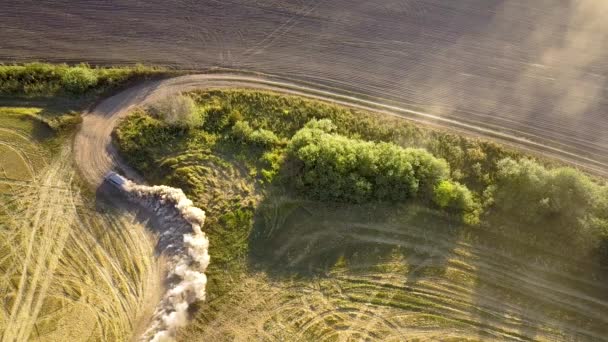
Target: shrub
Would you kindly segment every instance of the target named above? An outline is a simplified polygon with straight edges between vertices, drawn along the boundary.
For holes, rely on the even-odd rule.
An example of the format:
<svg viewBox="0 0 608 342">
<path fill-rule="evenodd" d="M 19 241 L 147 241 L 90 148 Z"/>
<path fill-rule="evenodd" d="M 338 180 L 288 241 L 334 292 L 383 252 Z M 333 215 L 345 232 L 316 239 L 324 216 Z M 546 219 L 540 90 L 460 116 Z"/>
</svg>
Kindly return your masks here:
<svg viewBox="0 0 608 342">
<path fill-rule="evenodd" d="M 65 93 L 76 95 L 82 95 L 92 93 L 98 94 L 109 89 L 117 87 L 136 77 L 145 77 L 163 72 L 162 70 L 139 65 L 135 67 L 97 68 L 92 68 L 85 64 L 70 66 L 64 64 L 28 63 L 20 65 L 0 65 L 0 94 L 7 94 L 21 96 L 50 96 Z"/>
<path fill-rule="evenodd" d="M 598 241 L 598 236 L 606 236 L 608 217 L 608 191 L 606 187 L 594 183 L 582 173 L 574 169 L 565 167 L 548 169 L 530 159 L 524 159 L 517 161 L 510 158 L 505 158 L 498 163 L 498 171 L 495 183 L 488 191 L 487 197 L 489 197 L 494 210 L 525 227 L 529 230 L 544 234 L 555 234 L 564 239 L 569 239 L 574 243 L 587 245 L 589 241 Z"/>
<path fill-rule="evenodd" d="M 479 204 L 474 198 L 470 190 L 465 186 L 457 182 L 447 180 L 443 180 L 434 187 L 434 194 L 433 201 L 441 208 L 456 212 L 462 215 L 462 221 L 471 225 L 477 225 L 480 221 L 481 206 Z"/>
<path fill-rule="evenodd" d="M 247 121 L 239 121 L 234 124 L 234 125 L 231 130 L 232 135 L 235 139 L 236 140 L 240 142 L 246 142 L 249 138 L 249 137 L 253 132 L 253 127 L 252 129 Z"/>
<path fill-rule="evenodd" d="M 233 114 L 230 108 L 226 107 L 220 107 L 212 106 L 205 109 L 204 111 L 206 119 L 204 127 L 205 131 L 217 133 L 223 131 L 236 122 L 233 118 L 238 116 L 238 112 Z"/>
<path fill-rule="evenodd" d="M 231 132 L 235 140 L 242 143 L 256 145 L 262 147 L 269 147 L 277 145 L 279 142 L 279 138 L 271 131 L 264 129 L 252 129 L 247 121 L 238 121 L 233 125 Z"/>
<path fill-rule="evenodd" d="M 273 146 L 278 144 L 279 140 L 277 136 L 271 131 L 264 129 L 257 129 L 252 132 L 249 138 L 250 142 L 256 145 L 261 146 Z"/>
<path fill-rule="evenodd" d="M 89 68 L 85 66 L 80 66 L 78 67 L 68 68 L 62 76 L 61 78 L 61 82 L 64 88 L 69 92 L 76 94 L 81 94 L 85 92 L 96 85 L 98 81 L 97 74 Z"/>
<path fill-rule="evenodd" d="M 203 117 L 198 111 L 194 101 L 188 96 L 182 95 L 165 97 L 151 104 L 148 109 L 151 114 L 158 118 L 163 120 L 169 124 L 184 127 L 192 127 L 201 126 L 203 122 Z"/>
<path fill-rule="evenodd" d="M 426 151 L 419 149 L 402 148 L 390 143 L 378 143 L 349 138 L 336 134 L 328 133 L 333 125 L 327 120 L 314 120 L 293 136 L 288 148 L 291 160 L 300 166 L 295 175 L 297 187 L 322 200 L 338 200 L 354 202 L 363 202 L 371 199 L 399 201 L 419 195 L 425 197 L 432 193 L 426 190 L 447 177 L 449 169 L 445 161 L 435 158 Z"/>
<path fill-rule="evenodd" d="M 313 129 L 317 129 L 327 133 L 331 133 L 335 131 L 337 127 L 336 126 L 331 120 L 327 119 L 323 119 L 317 120 L 318 119 L 313 119 L 306 123 L 304 127 L 306 128 Z"/>
<path fill-rule="evenodd" d="M 593 207 L 598 191 L 597 186 L 581 173 L 571 168 L 557 168 L 550 171 L 533 160 L 525 159 L 517 161 L 506 157 L 498 163 L 498 172 L 495 184 L 491 189 L 494 205 L 502 211 L 517 218 L 521 221 L 531 224 L 542 222 L 549 218 L 571 222 L 583 217 L 588 209 Z"/>
<path fill-rule="evenodd" d="M 272 182 L 278 174 L 285 157 L 284 152 L 278 149 L 276 149 L 269 152 L 263 154 L 259 161 L 263 164 L 263 168 L 261 172 L 263 179 L 268 183 Z"/>
</svg>

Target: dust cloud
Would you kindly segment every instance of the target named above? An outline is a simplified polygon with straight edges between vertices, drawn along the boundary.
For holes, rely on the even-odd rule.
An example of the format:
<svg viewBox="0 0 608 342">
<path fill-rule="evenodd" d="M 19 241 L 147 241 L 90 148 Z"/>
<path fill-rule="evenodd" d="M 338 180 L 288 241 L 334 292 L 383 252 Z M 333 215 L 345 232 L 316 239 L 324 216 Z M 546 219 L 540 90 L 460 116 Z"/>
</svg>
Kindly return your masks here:
<svg viewBox="0 0 608 342">
<path fill-rule="evenodd" d="M 466 111 L 466 120 L 487 123 L 529 133 L 531 137 L 544 135 L 551 131 L 561 133 L 550 136 L 555 140 L 577 147 L 579 129 L 587 130 L 589 139 L 597 143 L 608 138 L 602 129 L 585 122 L 601 115 L 597 109 L 604 106 L 608 80 L 604 71 L 607 66 L 608 48 L 608 2 L 591 0 L 567 0 L 555 1 L 541 0 L 525 6 L 519 1 L 504 2 L 487 14 L 493 17 L 485 24 L 478 24 L 474 33 L 461 37 L 437 53 L 430 63 L 432 72 L 417 77 L 422 89 L 416 96 L 420 102 L 432 104 L 432 108 L 439 114 L 461 116 L 457 111 Z"/>
<path fill-rule="evenodd" d="M 160 233 L 159 244 L 162 251 L 171 257 L 170 271 L 167 279 L 169 288 L 165 294 L 154 315 L 152 324 L 141 339 L 156 342 L 174 341 L 175 334 L 177 329 L 186 325 L 188 320 L 188 311 L 190 304 L 205 299 L 205 290 L 207 279 L 204 273 L 209 263 L 210 259 L 208 252 L 209 242 L 205 234 L 201 229 L 205 220 L 205 215 L 204 211 L 194 206 L 192 201 L 187 198 L 182 190 L 166 186 L 149 186 L 139 185 L 123 178 L 124 182 L 122 186 L 131 201 L 136 202 L 154 213 L 164 228 Z"/>
</svg>

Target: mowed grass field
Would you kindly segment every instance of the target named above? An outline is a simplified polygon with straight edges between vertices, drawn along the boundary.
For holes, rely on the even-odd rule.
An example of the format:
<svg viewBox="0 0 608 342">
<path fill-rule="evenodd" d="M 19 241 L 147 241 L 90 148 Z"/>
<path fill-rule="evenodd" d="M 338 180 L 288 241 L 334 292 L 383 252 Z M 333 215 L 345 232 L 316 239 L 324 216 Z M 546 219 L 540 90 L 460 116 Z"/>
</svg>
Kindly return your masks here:
<svg viewBox="0 0 608 342">
<path fill-rule="evenodd" d="M 154 241 L 145 231 L 145 223 L 135 219 L 133 214 L 118 212 L 100 202 L 96 203 L 94 196 L 83 190 L 72 164 L 69 132 L 58 133 L 43 121 L 50 117 L 45 114 L 55 109 L 40 102 L 38 107 L 31 107 L 27 101 L 22 101 L 25 106 L 19 107 L 19 100 L 0 107 L 0 299 L 0 341 L 125 341 L 137 330 L 145 328 L 147 318 L 154 305 L 158 283 L 158 265 L 153 257 Z"/>
<path fill-rule="evenodd" d="M 598 270 L 595 265 L 572 261 L 569 257 L 537 249 L 525 243 L 508 239 L 504 236 L 456 225 L 434 211 L 416 206 L 368 205 L 331 205 L 278 196 L 266 201 L 258 207 L 250 237 L 251 251 L 243 265 L 227 268 L 215 266 L 210 274 L 209 300 L 201 305 L 194 321 L 182 333 L 180 340 L 256 340 L 349 341 L 372 340 L 392 341 L 415 340 L 518 340 L 523 341 L 604 340 L 608 331 L 605 315 L 607 308 L 605 279 L 596 278 Z M 221 244 L 214 235 L 211 231 L 212 243 Z"/>
</svg>

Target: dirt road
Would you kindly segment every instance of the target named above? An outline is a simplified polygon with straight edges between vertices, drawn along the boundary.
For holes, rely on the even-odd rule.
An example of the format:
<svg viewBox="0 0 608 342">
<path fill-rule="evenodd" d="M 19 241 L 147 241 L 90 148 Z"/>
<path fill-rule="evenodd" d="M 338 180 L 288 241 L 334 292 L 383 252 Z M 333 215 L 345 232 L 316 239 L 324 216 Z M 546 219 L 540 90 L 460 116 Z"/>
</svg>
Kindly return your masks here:
<svg viewBox="0 0 608 342">
<path fill-rule="evenodd" d="M 555 157 L 564 161 L 583 166 L 599 174 L 608 175 L 608 165 L 597 160 L 578 155 L 514 135 L 505 134 L 499 131 L 417 111 L 408 110 L 363 99 L 356 98 L 349 94 L 332 90 L 314 89 L 306 86 L 264 77 L 232 74 L 203 74 L 178 77 L 159 81 L 145 82 L 124 91 L 103 101 L 92 111 L 84 115 L 82 126 L 75 139 L 74 146 L 76 162 L 87 182 L 95 188 L 103 181 L 103 177 L 108 171 L 118 168 L 129 178 L 140 181 L 140 177 L 126 165 L 122 163 L 111 143 L 111 134 L 119 119 L 127 115 L 130 109 L 150 102 L 160 97 L 184 91 L 209 88 L 242 87 L 276 91 L 294 94 L 391 115 L 399 116 L 432 125 L 461 131 L 466 133 L 485 136 L 527 149 Z"/>
<path fill-rule="evenodd" d="M 0 29 L 0 61 L 26 60 L 85 61 L 96 63 L 151 63 L 190 69 L 205 69 L 216 66 L 262 72 L 349 91 L 378 102 L 403 108 L 420 107 L 439 116 L 520 136 L 604 163 L 608 163 L 608 41 L 608 2 L 593 0 L 461 0 L 280 0 L 163 0 L 107 2 L 48 0 L 11 0 L 3 2 Z"/>
</svg>

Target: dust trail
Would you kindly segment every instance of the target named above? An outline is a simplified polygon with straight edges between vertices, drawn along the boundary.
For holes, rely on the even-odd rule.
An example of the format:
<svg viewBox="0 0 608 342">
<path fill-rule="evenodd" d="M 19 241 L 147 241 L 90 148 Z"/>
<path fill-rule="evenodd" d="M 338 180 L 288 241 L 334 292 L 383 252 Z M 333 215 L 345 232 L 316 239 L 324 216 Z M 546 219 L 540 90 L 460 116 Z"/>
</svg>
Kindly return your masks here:
<svg viewBox="0 0 608 342">
<path fill-rule="evenodd" d="M 189 304 L 205 299 L 205 288 L 207 279 L 204 273 L 209 263 L 210 258 L 208 252 L 209 243 L 205 234 L 201 229 L 205 219 L 204 211 L 194 206 L 192 201 L 188 199 L 181 189 L 164 186 L 151 186 L 139 185 L 126 179 L 115 173 L 110 173 L 106 178 L 113 182 L 126 192 L 130 200 L 137 203 L 150 210 L 157 216 L 163 229 L 160 233 L 159 245 L 161 252 L 168 254 L 170 258 L 170 271 L 167 279 L 169 288 L 155 312 L 151 326 L 143 335 L 142 339 L 156 342 L 167 341 L 173 341 L 177 329 L 187 324 Z"/>
</svg>

